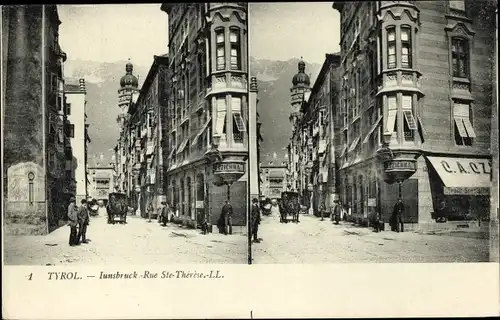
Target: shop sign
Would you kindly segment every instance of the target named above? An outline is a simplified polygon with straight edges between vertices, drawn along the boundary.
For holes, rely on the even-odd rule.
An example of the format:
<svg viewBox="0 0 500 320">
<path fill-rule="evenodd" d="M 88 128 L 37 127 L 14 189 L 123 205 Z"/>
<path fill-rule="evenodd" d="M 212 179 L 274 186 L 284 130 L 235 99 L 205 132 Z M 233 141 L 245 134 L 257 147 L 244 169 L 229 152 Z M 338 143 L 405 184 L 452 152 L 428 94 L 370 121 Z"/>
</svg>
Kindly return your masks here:
<svg viewBox="0 0 500 320">
<path fill-rule="evenodd" d="M 490 189 L 487 187 L 445 187 L 444 190 L 444 194 L 449 195 L 489 195 Z"/>
<path fill-rule="evenodd" d="M 459 159 L 455 159 L 451 160 L 441 160 L 440 163 L 442 167 L 445 171 L 449 173 L 470 174 L 475 174 L 479 175 L 484 174 L 491 174 L 491 167 L 490 163 L 486 160 L 473 160 L 469 159 L 465 160 Z"/>
<path fill-rule="evenodd" d="M 414 161 L 400 160 L 395 160 L 387 162 L 386 162 L 385 166 L 385 170 L 411 170 L 415 171 L 416 169 L 415 163 Z"/>
<path fill-rule="evenodd" d="M 244 163 L 240 163 L 222 162 L 223 163 L 218 163 L 214 164 L 214 172 L 215 174 L 224 172 L 225 173 L 244 173 L 245 171 L 245 165 Z"/>
</svg>

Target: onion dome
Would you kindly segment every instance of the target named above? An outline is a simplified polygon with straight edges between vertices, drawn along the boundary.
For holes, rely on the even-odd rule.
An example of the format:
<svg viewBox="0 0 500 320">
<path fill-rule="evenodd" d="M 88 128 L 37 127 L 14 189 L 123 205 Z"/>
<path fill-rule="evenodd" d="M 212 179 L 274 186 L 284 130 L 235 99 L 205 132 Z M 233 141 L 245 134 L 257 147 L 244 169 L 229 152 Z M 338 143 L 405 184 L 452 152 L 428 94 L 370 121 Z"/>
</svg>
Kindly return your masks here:
<svg viewBox="0 0 500 320">
<path fill-rule="evenodd" d="M 121 78 L 120 83 L 121 87 L 128 87 L 133 86 L 131 87 L 137 88 L 138 86 L 138 81 L 137 77 L 132 74 L 133 70 L 133 66 L 130 60 L 129 61 L 126 65 L 126 74 Z"/>
<path fill-rule="evenodd" d="M 301 60 L 298 64 L 298 72 L 293 78 L 292 82 L 294 86 L 310 86 L 310 80 L 309 76 L 305 73 L 305 63 L 301 58 Z"/>
</svg>

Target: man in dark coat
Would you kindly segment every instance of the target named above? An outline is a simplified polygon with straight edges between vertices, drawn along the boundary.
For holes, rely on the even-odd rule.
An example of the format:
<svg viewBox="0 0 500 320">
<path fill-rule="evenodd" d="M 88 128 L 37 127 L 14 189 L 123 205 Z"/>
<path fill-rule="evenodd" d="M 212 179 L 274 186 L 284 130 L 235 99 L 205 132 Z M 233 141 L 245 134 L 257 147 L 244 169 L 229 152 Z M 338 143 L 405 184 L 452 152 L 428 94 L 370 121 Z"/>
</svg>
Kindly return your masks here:
<svg viewBox="0 0 500 320">
<path fill-rule="evenodd" d="M 227 234 L 231 235 L 232 233 L 232 219 L 233 209 L 228 199 L 226 202 L 224 206 L 222 207 L 221 216 L 224 222 L 224 234 L 227 235 Z"/>
<path fill-rule="evenodd" d="M 78 237 L 78 241 L 81 241 L 81 243 L 88 243 L 86 236 L 87 227 L 89 223 L 89 212 L 87 206 L 87 201 L 84 199 L 81 200 L 81 205 L 78 211 L 78 222 L 79 226 Z"/>
<path fill-rule="evenodd" d="M 339 224 L 342 207 L 339 201 L 335 201 L 335 203 L 332 214 L 331 219 L 333 223 L 334 220 L 335 224 Z"/>
<path fill-rule="evenodd" d="M 405 207 L 403 203 L 401 198 L 398 198 L 398 200 L 394 207 L 393 214 L 393 223 L 395 224 L 395 228 L 398 233 L 401 232 L 399 231 L 404 232 L 404 228 L 403 217 L 405 209 Z"/>
<path fill-rule="evenodd" d="M 258 204 L 258 199 L 254 198 L 252 201 L 251 218 L 251 225 L 253 240 L 253 242 L 257 243 L 261 243 L 258 237 L 258 227 L 260 223 L 261 219 L 260 210 Z"/>
<path fill-rule="evenodd" d="M 74 246 L 78 244 L 77 232 L 78 220 L 78 209 L 76 205 L 75 198 L 71 197 L 69 206 L 68 207 L 68 226 L 70 226 L 70 231 L 69 244 L 70 246 Z"/>
</svg>

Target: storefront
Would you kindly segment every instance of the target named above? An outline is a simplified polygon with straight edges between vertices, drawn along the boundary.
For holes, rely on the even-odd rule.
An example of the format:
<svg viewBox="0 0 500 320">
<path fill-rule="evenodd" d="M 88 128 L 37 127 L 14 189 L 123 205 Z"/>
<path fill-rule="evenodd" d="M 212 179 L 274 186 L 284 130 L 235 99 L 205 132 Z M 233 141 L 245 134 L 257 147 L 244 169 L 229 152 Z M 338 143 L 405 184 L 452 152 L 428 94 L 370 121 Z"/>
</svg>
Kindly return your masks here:
<svg viewBox="0 0 500 320">
<path fill-rule="evenodd" d="M 427 159 L 430 163 L 433 170 L 429 170 L 429 176 L 432 182 L 431 187 L 434 210 L 434 215 L 433 219 L 445 219 L 450 221 L 471 220 L 487 220 L 489 216 L 489 193 L 490 187 L 491 165 L 488 159 L 437 157 L 428 156 Z"/>
</svg>

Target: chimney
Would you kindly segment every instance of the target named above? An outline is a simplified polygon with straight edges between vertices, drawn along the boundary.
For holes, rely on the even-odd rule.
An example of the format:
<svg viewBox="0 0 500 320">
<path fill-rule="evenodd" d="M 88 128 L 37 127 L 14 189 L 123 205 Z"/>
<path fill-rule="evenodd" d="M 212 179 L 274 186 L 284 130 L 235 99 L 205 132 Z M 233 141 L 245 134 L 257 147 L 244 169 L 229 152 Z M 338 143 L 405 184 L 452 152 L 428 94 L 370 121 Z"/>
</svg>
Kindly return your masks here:
<svg viewBox="0 0 500 320">
<path fill-rule="evenodd" d="M 79 78 L 79 83 L 80 91 L 85 92 L 86 92 L 86 90 L 85 79 L 81 78 L 80 80 Z"/>
</svg>

